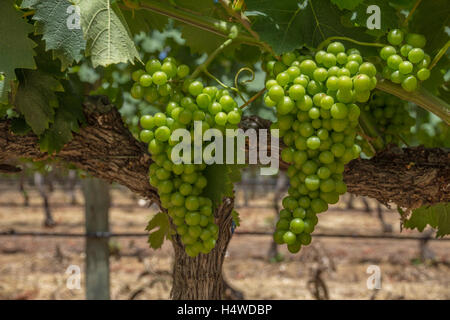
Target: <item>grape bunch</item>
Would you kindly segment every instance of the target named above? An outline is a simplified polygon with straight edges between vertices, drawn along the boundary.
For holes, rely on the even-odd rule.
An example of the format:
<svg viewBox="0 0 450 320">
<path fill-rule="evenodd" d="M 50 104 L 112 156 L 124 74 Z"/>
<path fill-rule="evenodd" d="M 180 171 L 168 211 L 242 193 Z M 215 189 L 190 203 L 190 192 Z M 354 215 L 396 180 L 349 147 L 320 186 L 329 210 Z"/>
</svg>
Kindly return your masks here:
<svg viewBox="0 0 450 320">
<path fill-rule="evenodd" d="M 343 180 L 344 165 L 359 156 L 361 149 L 355 142 L 360 109 L 356 102 L 366 103 L 377 83 L 375 66 L 363 60 L 358 50 L 352 49 L 345 51 L 344 45 L 339 42 L 333 42 L 325 49 L 317 52 L 314 58 L 293 52 L 284 54 L 281 61 L 268 61 L 266 68 L 269 78 L 266 83 L 267 92 L 264 98 L 266 105 L 276 107 L 278 121 L 273 124 L 273 128 L 278 128 L 285 147 L 281 155 L 282 160 L 290 164 L 287 173 L 290 180 L 288 195 L 282 201 L 283 208 L 280 212 L 274 235 L 275 242 L 279 244 L 287 244 L 288 250 L 293 253 L 299 252 L 302 245 L 308 245 L 311 241 L 311 235 L 318 221 L 317 214 L 326 211 L 329 204 L 337 203 L 340 195 L 344 194 L 347 188 Z"/>
<path fill-rule="evenodd" d="M 204 162 L 200 164 L 176 163 L 172 160 L 172 148 L 179 142 L 172 139 L 171 133 L 180 127 L 189 131 L 192 142 L 196 134 L 203 134 L 208 128 L 216 128 L 223 132 L 227 128 L 236 128 L 241 119 L 242 112 L 227 90 L 221 90 L 212 86 L 204 87 L 202 82 L 186 78 L 189 74 L 189 67 L 185 65 L 177 65 L 175 59 L 168 57 L 163 62 L 153 59 L 147 62 L 144 70 L 138 70 L 133 73 L 132 77 L 135 82 L 131 90 L 132 97 L 139 99 L 145 99 L 150 102 L 164 98 L 168 101 L 164 112 L 159 112 L 153 115 L 143 115 L 140 120 L 140 140 L 147 144 L 153 161 L 149 169 L 150 184 L 157 189 L 161 204 L 167 211 L 185 248 L 186 253 L 193 258 L 200 253 L 208 254 L 215 246 L 219 230 L 215 222 L 212 199 L 201 195 L 209 182 L 203 173 L 207 166 Z M 194 121 L 201 121 L 201 132 L 194 132 Z M 191 147 L 192 160 L 194 154 L 193 147 Z M 203 142 L 203 148 L 209 146 Z"/>
<path fill-rule="evenodd" d="M 382 71 L 382 77 L 402 86 L 405 91 L 412 92 L 418 87 L 418 80 L 421 81 L 427 80 L 430 76 L 430 70 L 428 69 L 431 59 L 429 55 L 425 53 L 423 49 L 426 43 L 426 39 L 423 35 L 411 33 L 405 35 L 404 32 L 398 29 L 395 29 L 388 32 L 387 39 L 390 44 L 381 49 L 379 55 L 386 62 Z"/>
<path fill-rule="evenodd" d="M 409 139 L 411 128 L 415 123 L 415 119 L 409 114 L 407 102 L 389 94 L 377 90 L 372 96 L 371 100 L 363 108 L 362 112 L 365 120 L 370 122 L 372 126 L 376 128 L 377 132 L 370 135 L 371 143 L 375 150 L 372 150 L 368 144 L 367 140 L 361 137 L 357 140 L 363 151 L 368 156 L 373 156 L 375 151 L 379 151 L 385 148 L 387 144 L 401 145 L 403 141 Z M 367 134 L 370 130 L 363 128 Z"/>
</svg>

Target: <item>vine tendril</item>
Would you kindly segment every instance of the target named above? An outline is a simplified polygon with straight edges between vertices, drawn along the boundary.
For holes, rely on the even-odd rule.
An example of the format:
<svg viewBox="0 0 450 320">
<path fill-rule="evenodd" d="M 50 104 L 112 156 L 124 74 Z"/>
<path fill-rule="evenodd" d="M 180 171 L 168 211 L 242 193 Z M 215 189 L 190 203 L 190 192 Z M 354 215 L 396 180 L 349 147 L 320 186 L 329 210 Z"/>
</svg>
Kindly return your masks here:
<svg viewBox="0 0 450 320">
<path fill-rule="evenodd" d="M 244 97 L 240 91 L 238 86 L 239 84 L 238 82 L 240 74 L 245 71 L 250 72 L 251 76 L 252 76 L 251 79 L 249 79 L 242 82 L 246 83 L 254 81 L 255 77 L 255 73 L 251 68 L 247 67 L 244 67 L 240 69 L 239 70 L 236 74 L 234 80 L 235 88 L 237 93 L 243 101 L 245 103 L 247 103 L 246 99 Z"/>
</svg>

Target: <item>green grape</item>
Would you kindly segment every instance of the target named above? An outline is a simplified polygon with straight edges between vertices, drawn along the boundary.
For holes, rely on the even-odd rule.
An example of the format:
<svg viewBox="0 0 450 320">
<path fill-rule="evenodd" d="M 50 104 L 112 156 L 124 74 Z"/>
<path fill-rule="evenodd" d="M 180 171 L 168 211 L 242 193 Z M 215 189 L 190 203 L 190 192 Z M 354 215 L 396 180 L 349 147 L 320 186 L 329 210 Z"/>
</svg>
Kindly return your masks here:
<svg viewBox="0 0 450 320">
<path fill-rule="evenodd" d="M 340 53 L 341 53 L 345 52 L 345 48 L 343 44 L 339 42 L 332 42 L 334 43 L 330 43 L 327 48 L 327 52 L 336 55 Z"/>
<path fill-rule="evenodd" d="M 146 73 L 145 72 L 145 71 L 141 69 L 137 70 L 132 73 L 132 79 L 133 81 L 137 82 L 139 81 L 141 76 Z"/>
<path fill-rule="evenodd" d="M 336 57 L 335 55 L 331 53 L 327 53 L 324 57 L 323 64 L 326 68 L 329 68 L 336 65 Z"/>
<path fill-rule="evenodd" d="M 318 67 L 314 61 L 308 59 L 303 61 L 302 61 L 300 65 L 300 69 L 302 73 L 312 78 L 314 70 Z M 324 59 L 326 57 L 325 55 Z"/>
<path fill-rule="evenodd" d="M 197 96 L 202 93 L 203 89 L 204 89 L 203 84 L 199 81 L 195 81 L 190 84 L 188 89 L 190 94 L 194 96 Z"/>
<path fill-rule="evenodd" d="M 425 56 L 425 55 L 424 51 L 420 48 L 415 48 L 411 50 L 410 50 L 408 54 L 408 60 L 415 64 L 420 62 Z"/>
<path fill-rule="evenodd" d="M 161 71 L 157 71 L 152 75 L 152 79 L 155 84 L 159 85 L 163 85 L 167 83 L 168 77 L 167 79 L 167 74 Z"/>
<path fill-rule="evenodd" d="M 422 81 L 423 81 L 427 80 L 430 76 L 430 70 L 425 68 L 421 68 L 417 73 L 417 78 Z"/>
<path fill-rule="evenodd" d="M 404 34 L 401 30 L 397 29 L 396 29 L 389 31 L 387 38 L 389 43 L 394 46 L 398 46 L 399 45 L 403 42 L 404 38 Z"/>
<path fill-rule="evenodd" d="M 355 76 L 355 77 L 353 81 L 353 86 L 356 92 L 357 91 L 368 91 L 370 88 L 371 84 L 371 80 L 368 75 L 363 74 L 362 74 Z"/>
<path fill-rule="evenodd" d="M 134 84 L 131 89 L 130 93 L 133 98 L 138 99 L 142 99 L 142 98 L 144 94 L 144 90 L 142 86 L 138 84 Z"/>
<path fill-rule="evenodd" d="M 387 60 L 390 56 L 396 54 L 396 49 L 394 47 L 390 46 L 386 46 L 382 48 L 380 52 L 380 56 L 383 60 Z"/>
<path fill-rule="evenodd" d="M 425 47 L 426 41 L 426 39 L 423 35 L 411 33 L 406 36 L 406 40 L 407 44 L 408 44 L 415 48 L 421 48 Z"/>
<path fill-rule="evenodd" d="M 161 70 L 161 63 L 159 60 L 153 59 L 154 60 L 149 60 L 146 64 L 145 68 L 148 74 L 152 75 L 156 72 L 160 70 Z"/>
<path fill-rule="evenodd" d="M 179 78 L 185 78 L 188 74 L 189 76 L 190 71 L 189 67 L 186 65 L 179 65 L 177 69 L 177 74 Z"/>
<path fill-rule="evenodd" d="M 400 48 L 400 52 L 402 56 L 407 57 L 409 52 L 414 48 L 411 46 L 412 45 L 406 44 L 404 45 Z"/>
<path fill-rule="evenodd" d="M 284 91 L 282 87 L 278 85 L 273 85 L 269 90 L 268 95 L 272 101 L 273 100 L 274 102 L 278 102 L 283 99 L 284 95 Z"/>
<path fill-rule="evenodd" d="M 401 64 L 403 60 L 400 55 L 394 54 L 387 58 L 387 63 L 388 67 L 392 69 L 397 70 L 397 67 L 398 69 L 400 62 Z"/>
<path fill-rule="evenodd" d="M 417 82 L 417 78 L 414 76 L 408 76 L 402 81 L 401 85 L 403 89 L 409 92 L 410 92 L 414 91 L 417 87 L 418 83 Z"/>
</svg>

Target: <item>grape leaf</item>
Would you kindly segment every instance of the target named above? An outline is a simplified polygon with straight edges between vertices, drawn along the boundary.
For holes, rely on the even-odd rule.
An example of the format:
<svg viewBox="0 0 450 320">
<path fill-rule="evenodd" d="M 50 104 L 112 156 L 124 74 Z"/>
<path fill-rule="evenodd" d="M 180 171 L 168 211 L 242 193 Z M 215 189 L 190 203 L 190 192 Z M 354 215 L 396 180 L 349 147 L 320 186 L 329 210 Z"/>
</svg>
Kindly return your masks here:
<svg viewBox="0 0 450 320">
<path fill-rule="evenodd" d="M 182 37 L 186 40 L 186 44 L 190 47 L 192 53 L 211 53 L 225 41 L 225 37 L 211 32 L 200 29 L 197 27 L 185 24 L 179 23 L 182 27 Z M 187 10 L 196 11 L 198 15 L 210 17 L 214 16 L 218 11 L 214 1 L 206 0 L 184 0 L 180 1 L 177 1 L 177 5 L 181 6 Z"/>
<path fill-rule="evenodd" d="M 54 109 L 58 107 L 58 100 L 55 91 L 64 91 L 59 81 L 47 74 L 40 71 L 28 70 L 22 70 L 23 79 L 21 79 L 16 95 L 14 103 L 16 107 L 25 117 L 27 123 L 36 135 L 41 135 L 45 130 L 49 128 L 49 124 L 53 119 L 55 113 Z"/>
<path fill-rule="evenodd" d="M 191 50 L 191 53 L 211 53 L 221 45 L 226 39 L 226 38 L 211 32 L 202 30 L 196 27 L 188 25 L 182 25 L 182 36 L 186 41 L 186 45 L 188 45 Z"/>
<path fill-rule="evenodd" d="M 239 213 L 235 210 L 232 210 L 232 219 L 236 226 L 239 227 L 240 225 L 241 220 L 240 217 Z"/>
<path fill-rule="evenodd" d="M 446 235 L 450 234 L 450 203 L 448 202 L 446 203 L 441 203 L 431 206 L 424 206 L 414 210 L 413 211 L 410 217 L 404 224 L 405 227 L 411 229 L 417 228 L 421 233 L 427 225 L 429 225 L 434 228 L 437 228 L 437 237 L 442 237 Z"/>
<path fill-rule="evenodd" d="M 399 17 L 397 14 L 397 10 L 391 6 L 388 1 L 382 0 L 364 0 L 356 9 L 355 21 L 362 27 L 366 27 L 367 23 L 367 19 L 374 13 L 367 13 L 368 6 L 373 5 L 377 5 L 380 9 L 380 14 L 381 22 L 380 29 L 376 29 L 371 31 L 376 33 L 380 35 L 386 33 L 390 29 L 398 27 L 399 23 Z"/>
<path fill-rule="evenodd" d="M 163 31 L 165 26 L 168 22 L 168 18 L 163 15 L 157 14 L 147 10 L 138 10 L 128 11 L 124 10 L 123 15 L 129 27 L 132 34 L 137 34 L 141 32 L 147 33 L 155 30 Z"/>
<path fill-rule="evenodd" d="M 64 146 L 64 145 L 73 139 L 72 132 L 79 132 L 79 123 L 84 123 L 85 119 L 82 108 L 82 98 L 83 96 L 81 88 L 75 88 L 70 81 L 64 81 L 64 93 L 57 93 L 59 100 L 60 107 L 56 109 L 55 119 L 49 129 L 44 132 L 39 141 L 41 151 L 50 153 L 59 152 Z"/>
<path fill-rule="evenodd" d="M 60 59 L 62 70 L 67 69 L 74 61 L 79 62 L 83 56 L 82 52 L 86 46 L 86 42 L 83 37 L 83 33 L 81 28 L 72 27 L 68 28 L 68 20 L 71 14 L 67 13 L 68 7 L 73 5 L 67 0 L 44 1 L 40 0 L 38 4 L 34 4 L 35 12 L 33 20 L 37 20 L 38 30 L 43 33 L 43 39 L 46 43 L 46 50 L 53 50 L 53 56 Z"/>
<path fill-rule="evenodd" d="M 332 36 L 345 36 L 362 41 L 367 41 L 372 38 L 364 33 L 365 29 L 353 27 L 347 27 L 342 24 L 340 19 L 341 11 L 328 0 L 305 0 L 301 1 L 283 0 L 278 1 L 266 0 L 246 0 L 247 10 L 246 15 L 252 18 L 253 22 L 252 27 L 260 36 L 261 40 L 265 41 L 274 49 L 275 53 L 280 54 L 294 50 L 303 46 L 316 47 L 324 40 Z"/>
<path fill-rule="evenodd" d="M 24 135 L 28 134 L 31 130 L 30 126 L 28 126 L 28 125 L 23 117 L 19 117 L 17 118 L 13 118 L 11 121 L 11 129 L 14 134 L 23 136 Z"/>
<path fill-rule="evenodd" d="M 84 36 L 87 41 L 86 53 L 91 56 L 92 63 L 94 68 L 98 66 L 105 66 L 122 62 L 127 63 L 129 60 L 133 65 L 135 59 L 139 59 L 139 55 L 134 44 L 131 33 L 119 8 L 117 3 L 113 3 L 109 0 L 79 0 L 78 4 L 81 12 L 81 24 Z"/>
<path fill-rule="evenodd" d="M 445 54 L 434 67 L 431 71 L 430 78 L 423 82 L 422 85 L 427 89 L 434 95 L 441 95 L 442 90 L 438 90 L 442 87 L 441 86 L 445 81 L 444 77 L 450 68 L 450 58 Z M 449 101 L 448 99 L 445 101 Z"/>
<path fill-rule="evenodd" d="M 409 25 L 412 32 L 423 34 L 426 38 L 427 42 L 424 49 L 432 58 L 449 39 L 448 27 L 450 29 L 450 7 L 448 4 L 448 0 L 434 0 L 432 1 L 422 1 L 413 15 Z"/>
<path fill-rule="evenodd" d="M 355 9 L 358 5 L 362 3 L 365 0 L 331 0 L 331 2 L 338 6 L 341 9 L 346 9 L 351 10 Z"/>
<path fill-rule="evenodd" d="M 160 249 L 165 239 L 170 239 L 170 224 L 167 213 L 160 212 L 153 217 L 148 224 L 146 228 L 147 231 L 150 231 L 148 242 L 152 248 L 156 249 Z M 158 228 L 158 230 L 151 232 L 154 228 Z"/>
<path fill-rule="evenodd" d="M 241 181 L 241 170 L 244 165 L 232 164 L 213 164 L 206 167 L 204 175 L 208 182 L 207 186 L 204 190 L 202 195 L 211 199 L 216 206 L 220 205 L 224 197 L 233 197 L 233 191 L 234 183 Z"/>
<path fill-rule="evenodd" d="M 28 38 L 28 34 L 33 32 L 33 27 L 23 20 L 19 12 L 14 9 L 12 0 L 4 0 L 0 2 L 0 29 L 2 33 L 0 40 L 0 76 L 0 103 L 7 103 L 7 94 L 11 88 L 11 82 L 16 80 L 15 69 L 21 68 L 35 69 L 34 52 L 35 43 Z"/>
<path fill-rule="evenodd" d="M 21 4 L 21 8 L 28 9 L 34 9 L 35 7 L 41 0 L 23 0 Z"/>
</svg>

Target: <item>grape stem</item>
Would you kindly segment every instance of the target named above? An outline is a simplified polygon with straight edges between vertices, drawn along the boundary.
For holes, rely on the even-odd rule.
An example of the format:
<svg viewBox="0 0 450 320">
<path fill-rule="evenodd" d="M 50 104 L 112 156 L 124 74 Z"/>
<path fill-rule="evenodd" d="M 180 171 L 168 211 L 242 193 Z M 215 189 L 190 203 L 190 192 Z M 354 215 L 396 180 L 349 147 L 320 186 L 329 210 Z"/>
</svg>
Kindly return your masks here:
<svg viewBox="0 0 450 320">
<path fill-rule="evenodd" d="M 404 90 L 401 86 L 386 80 L 379 80 L 376 87 L 380 90 L 388 93 L 398 97 L 404 100 L 412 102 L 433 113 L 443 120 L 445 123 L 450 124 L 450 107 L 448 103 L 430 93 L 429 91 L 422 87 L 414 92 L 408 92 Z"/>
<path fill-rule="evenodd" d="M 236 92 L 239 90 L 235 89 L 237 88 L 231 87 L 225 84 L 212 74 L 206 69 L 205 70 L 204 68 L 203 73 L 215 81 L 220 85 L 226 89 L 228 89 Z"/>
<path fill-rule="evenodd" d="M 249 104 L 253 102 L 261 96 L 266 90 L 266 88 L 264 88 L 262 89 L 248 100 L 241 106 L 240 105 L 240 109 L 242 109 L 249 105 Z"/>
<path fill-rule="evenodd" d="M 321 50 L 330 43 L 335 40 L 340 40 L 347 41 L 363 46 L 382 47 L 386 46 L 384 45 L 386 44 L 376 43 L 371 43 L 358 41 L 347 37 L 341 36 L 334 36 L 328 38 L 321 43 L 319 45 L 316 49 Z"/>
<path fill-rule="evenodd" d="M 209 17 L 191 13 L 176 7 L 157 1 L 148 0 L 140 3 L 140 9 L 148 10 L 184 23 L 226 38 L 228 37 L 227 31 L 221 30 L 218 26 L 222 20 L 220 20 Z M 264 47 L 262 43 L 251 36 L 239 34 L 235 40 L 244 43 L 255 46 Z"/>
<path fill-rule="evenodd" d="M 417 0 L 414 5 L 410 12 L 409 12 L 407 17 L 406 18 L 404 22 L 404 26 L 407 26 L 409 21 L 411 18 L 413 14 L 417 8 L 420 4 L 422 0 Z"/>
<path fill-rule="evenodd" d="M 439 51 L 436 55 L 431 64 L 429 68 L 430 71 L 438 62 L 450 47 L 450 39 Z"/>
<path fill-rule="evenodd" d="M 252 29 L 248 20 L 244 15 L 238 12 L 237 12 L 230 7 L 229 2 L 228 0 L 220 0 L 221 5 L 223 6 L 229 15 L 234 17 L 254 38 L 257 42 L 261 41 L 259 35 L 253 30 Z M 280 60 L 280 57 L 276 55 L 272 48 L 267 44 L 265 42 L 261 42 L 262 45 L 266 51 L 270 53 L 278 60 Z"/>
<path fill-rule="evenodd" d="M 370 117 L 364 109 L 361 109 L 359 120 L 359 127 L 363 134 L 362 137 L 365 138 L 374 153 L 378 152 L 377 151 L 375 147 L 372 143 L 374 137 L 381 136 L 378 131 Z"/>
<path fill-rule="evenodd" d="M 199 76 L 200 73 L 203 72 L 207 71 L 207 68 L 219 53 L 223 50 L 233 42 L 233 39 L 227 39 L 223 44 L 219 46 L 216 50 L 209 55 L 206 61 L 198 66 L 194 71 L 191 76 L 192 80 Z"/>
</svg>

